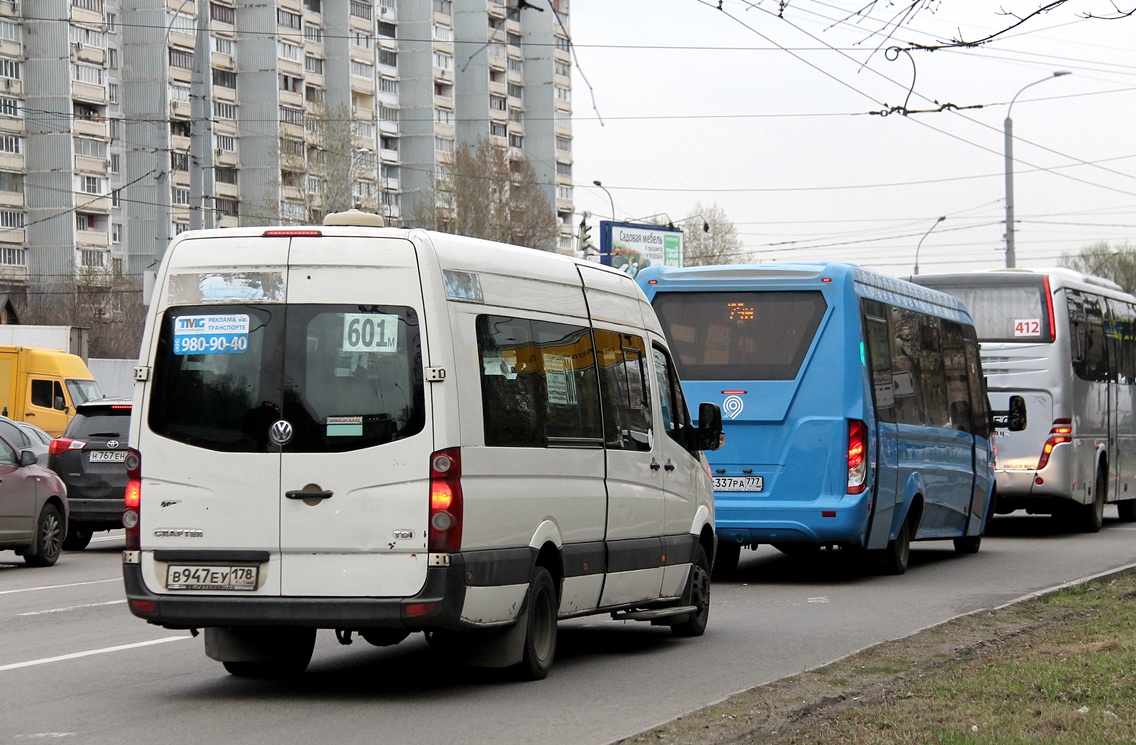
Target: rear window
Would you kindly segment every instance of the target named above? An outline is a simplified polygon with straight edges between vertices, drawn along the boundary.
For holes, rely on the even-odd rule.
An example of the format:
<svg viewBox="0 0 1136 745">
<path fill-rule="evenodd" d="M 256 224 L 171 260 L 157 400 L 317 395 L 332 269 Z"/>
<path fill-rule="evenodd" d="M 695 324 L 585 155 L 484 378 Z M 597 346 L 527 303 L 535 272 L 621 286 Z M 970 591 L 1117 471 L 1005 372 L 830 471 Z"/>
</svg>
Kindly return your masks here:
<svg viewBox="0 0 1136 745">
<path fill-rule="evenodd" d="M 663 292 L 655 296 L 653 304 L 670 344 L 682 380 L 791 380 L 796 379 L 828 306 L 820 291 L 765 292 L 759 291 L 693 293 Z"/>
<path fill-rule="evenodd" d="M 1052 338 L 1049 323 L 1049 313 L 1044 290 L 1044 278 L 1039 276 L 1005 277 L 996 276 L 967 278 L 951 277 L 940 280 L 930 277 L 913 277 L 912 281 L 952 295 L 963 301 L 972 319 L 979 340 L 991 342 L 1050 342 Z"/>
<path fill-rule="evenodd" d="M 96 437 L 125 439 L 128 435 L 131 411 L 129 405 L 122 408 L 101 407 L 91 411 L 79 411 L 67 426 L 66 436 L 72 438 L 87 438 Z"/>
<path fill-rule="evenodd" d="M 293 436 L 283 447 L 284 452 L 337 452 L 376 446 L 416 434 L 424 428 L 424 394 L 418 314 L 410 307 L 381 305 L 208 305 L 171 308 L 163 315 L 147 422 L 158 435 L 203 448 L 231 452 L 264 452 L 277 450 L 268 437 L 272 424 L 281 418 L 292 424 Z"/>
</svg>

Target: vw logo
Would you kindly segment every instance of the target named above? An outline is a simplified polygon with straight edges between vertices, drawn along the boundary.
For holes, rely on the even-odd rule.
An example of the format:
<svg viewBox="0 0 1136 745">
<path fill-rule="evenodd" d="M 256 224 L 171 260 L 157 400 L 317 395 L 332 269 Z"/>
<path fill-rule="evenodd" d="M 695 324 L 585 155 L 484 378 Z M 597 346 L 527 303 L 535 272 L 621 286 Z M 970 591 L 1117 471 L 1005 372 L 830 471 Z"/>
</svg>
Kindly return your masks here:
<svg viewBox="0 0 1136 745">
<path fill-rule="evenodd" d="M 117 449 L 120 443 L 116 440 L 108 440 L 106 444 L 108 449 Z"/>
<path fill-rule="evenodd" d="M 738 417 L 744 408 L 744 401 L 739 395 L 729 395 L 723 401 L 721 409 L 724 416 L 728 419 L 734 419 Z"/>
<path fill-rule="evenodd" d="M 270 439 L 276 444 L 282 446 L 291 440 L 293 436 L 293 426 L 287 421 L 282 419 L 276 421 L 271 425 L 270 432 Z"/>
</svg>

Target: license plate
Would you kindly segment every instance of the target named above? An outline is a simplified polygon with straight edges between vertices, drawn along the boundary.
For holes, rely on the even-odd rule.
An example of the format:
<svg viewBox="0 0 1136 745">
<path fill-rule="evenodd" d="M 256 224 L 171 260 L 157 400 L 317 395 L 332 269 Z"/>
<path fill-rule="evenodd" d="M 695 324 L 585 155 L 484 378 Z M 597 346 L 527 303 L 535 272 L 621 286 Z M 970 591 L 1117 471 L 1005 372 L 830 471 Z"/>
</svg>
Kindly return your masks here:
<svg viewBox="0 0 1136 745">
<path fill-rule="evenodd" d="M 124 462 L 126 454 L 125 450 L 109 451 L 93 451 L 89 453 L 89 462 Z"/>
<path fill-rule="evenodd" d="M 258 566 L 235 566 L 169 565 L 167 569 L 166 590 L 255 590 L 257 586 Z"/>
<path fill-rule="evenodd" d="M 762 491 L 763 487 L 763 477 L 759 476 L 748 476 L 744 477 L 713 477 L 713 487 L 715 491 Z"/>
</svg>

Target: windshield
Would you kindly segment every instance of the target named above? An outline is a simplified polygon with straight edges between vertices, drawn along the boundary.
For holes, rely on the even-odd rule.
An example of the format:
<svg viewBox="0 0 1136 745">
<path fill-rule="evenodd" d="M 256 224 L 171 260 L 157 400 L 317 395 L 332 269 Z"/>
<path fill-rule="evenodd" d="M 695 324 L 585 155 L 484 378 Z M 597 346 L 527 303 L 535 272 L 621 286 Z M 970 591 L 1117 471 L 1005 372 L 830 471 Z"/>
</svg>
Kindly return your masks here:
<svg viewBox="0 0 1136 745">
<path fill-rule="evenodd" d="M 796 378 L 827 308 L 823 295 L 818 291 L 739 291 L 735 292 L 662 292 L 655 296 L 653 304 L 670 344 L 682 380 L 792 380 Z"/>
<path fill-rule="evenodd" d="M 72 401 L 76 406 L 90 401 L 99 399 L 104 397 L 96 381 L 92 380 L 68 379 L 66 385 Z"/>
<path fill-rule="evenodd" d="M 1049 323 L 1049 311 L 1045 296 L 1043 277 L 1032 275 L 1017 277 L 981 276 L 964 278 L 955 276 L 938 279 L 933 276 L 911 278 L 915 282 L 952 295 L 963 301 L 971 317 L 980 341 L 999 342 L 1050 342 L 1052 338 Z"/>
<path fill-rule="evenodd" d="M 149 413 L 149 427 L 160 435 L 203 448 L 233 452 L 265 452 L 277 449 L 268 438 L 272 424 L 282 418 L 292 424 L 295 433 L 283 450 L 298 452 L 335 452 L 370 447 L 413 435 L 424 428 L 424 392 L 418 317 L 414 309 L 401 306 L 262 305 L 208 305 L 167 309 L 161 327 Z"/>
</svg>

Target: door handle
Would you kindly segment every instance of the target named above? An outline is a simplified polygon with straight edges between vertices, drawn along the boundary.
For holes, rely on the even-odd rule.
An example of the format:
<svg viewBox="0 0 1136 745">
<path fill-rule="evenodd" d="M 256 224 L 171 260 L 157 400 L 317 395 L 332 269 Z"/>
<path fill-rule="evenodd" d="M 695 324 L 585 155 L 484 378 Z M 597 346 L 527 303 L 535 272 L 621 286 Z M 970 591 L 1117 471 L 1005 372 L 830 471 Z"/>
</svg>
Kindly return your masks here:
<svg viewBox="0 0 1136 745">
<path fill-rule="evenodd" d="M 650 465 L 651 470 L 656 471 L 660 469 L 661 465 L 654 459 L 652 459 L 652 461 Z"/>
<path fill-rule="evenodd" d="M 663 469 L 670 472 L 674 471 L 676 467 L 670 459 L 669 458 Z"/>
<path fill-rule="evenodd" d="M 296 500 L 317 499 L 321 500 L 333 497 L 333 492 L 329 490 L 317 490 L 313 491 L 297 490 L 291 490 L 284 493 L 287 498 Z"/>
</svg>

